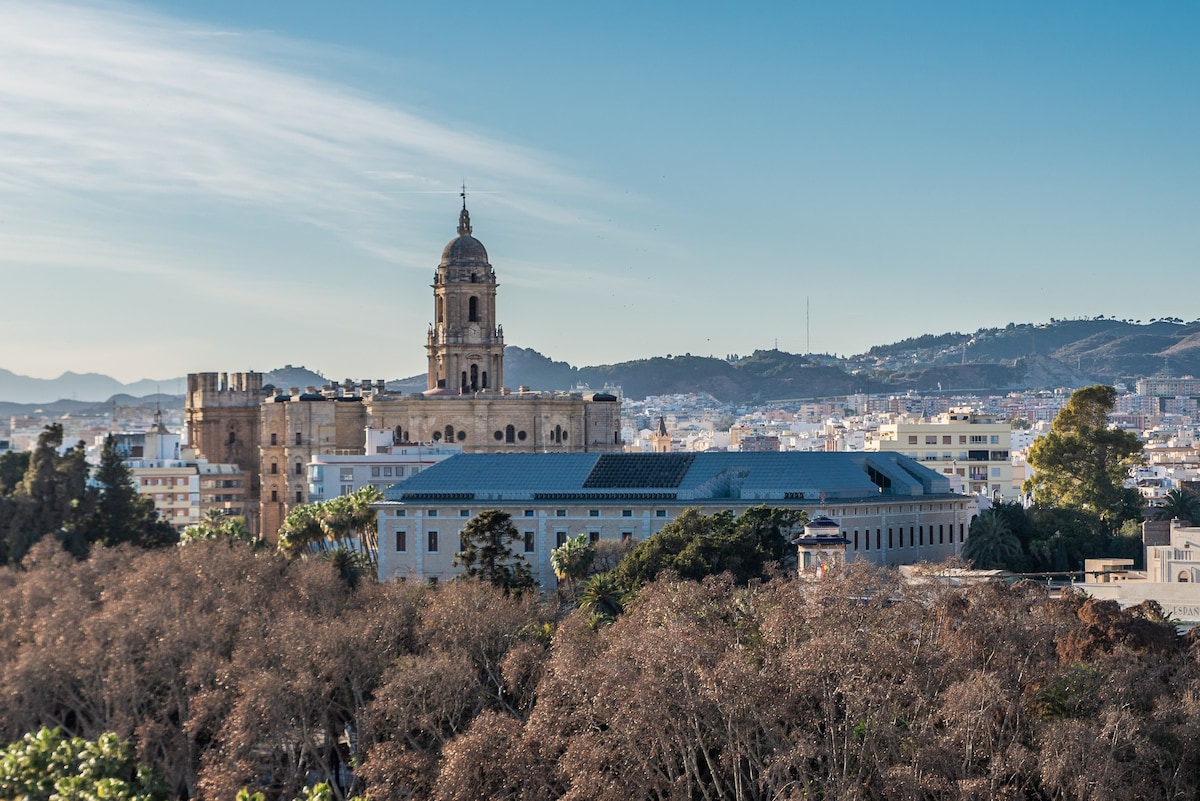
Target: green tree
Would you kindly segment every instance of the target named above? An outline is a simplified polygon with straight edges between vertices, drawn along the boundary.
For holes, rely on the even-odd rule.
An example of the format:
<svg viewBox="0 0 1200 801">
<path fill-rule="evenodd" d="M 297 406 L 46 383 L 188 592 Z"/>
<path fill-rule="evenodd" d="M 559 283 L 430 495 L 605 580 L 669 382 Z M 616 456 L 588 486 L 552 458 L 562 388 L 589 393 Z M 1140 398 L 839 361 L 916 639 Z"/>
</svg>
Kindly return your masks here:
<svg viewBox="0 0 1200 801">
<path fill-rule="evenodd" d="M 573 596 L 576 584 L 580 579 L 586 577 L 596 555 L 596 547 L 588 541 L 587 535 L 582 533 L 567 539 L 565 543 L 552 551 L 550 557 L 551 565 L 559 582 L 566 582 L 568 594 Z"/>
<path fill-rule="evenodd" d="M 22 480 L 28 467 L 31 455 L 30 451 L 8 451 L 0 455 L 0 497 L 10 496 Z"/>
<path fill-rule="evenodd" d="M 293 559 L 309 554 L 322 554 L 340 548 L 360 554 L 372 567 L 378 563 L 378 547 L 375 510 L 370 505 L 383 498 L 381 493 L 370 484 L 353 493 L 326 501 L 300 505 L 292 508 L 277 533 L 277 549 Z"/>
<path fill-rule="evenodd" d="M 159 517 L 152 500 L 138 493 L 129 469 L 114 439 L 110 434 L 105 441 L 95 479 L 99 489 L 93 512 L 84 525 L 84 536 L 87 543 L 108 546 L 129 543 L 145 548 L 175 544 L 179 538 L 174 529 Z"/>
<path fill-rule="evenodd" d="M 577 599 L 577 603 L 580 608 L 594 615 L 597 624 L 610 623 L 623 613 L 632 595 L 611 572 L 593 576 L 584 586 Z"/>
<path fill-rule="evenodd" d="M 1200 522 L 1200 497 L 1184 488 L 1175 488 L 1170 490 L 1165 494 L 1162 505 L 1156 510 L 1155 519 L 1178 519 L 1192 526 Z"/>
<path fill-rule="evenodd" d="M 26 470 L 0 505 L 0 534 L 4 535 L 0 548 L 0 562 L 19 562 L 33 544 L 47 534 L 53 534 L 61 538 L 74 553 L 80 556 L 87 547 L 80 542 L 79 526 L 89 513 L 96 495 L 87 485 L 88 468 L 82 442 L 60 455 L 64 433 L 61 424 L 51 423 L 40 434 L 35 449 L 25 458 Z M 15 465 L 9 464 L 6 470 L 10 477 Z"/>
<path fill-rule="evenodd" d="M 1012 562 L 1019 559 L 1022 554 L 1021 542 L 1012 532 L 1003 514 L 997 511 L 988 510 L 975 517 L 971 523 L 967 540 L 963 548 L 963 556 L 978 569 L 1011 568 Z"/>
<path fill-rule="evenodd" d="M 730 512 L 724 511 L 708 516 L 693 508 L 685 511 L 655 534 L 645 540 L 624 557 L 615 570 L 616 577 L 625 587 L 636 588 L 653 579 L 665 570 L 673 570 L 683 578 L 698 580 L 728 571 L 737 583 L 744 584 L 765 574 L 767 565 L 788 557 L 790 539 L 794 531 L 808 519 L 805 513 L 797 510 L 755 507 L 735 518 Z"/>
<path fill-rule="evenodd" d="M 252 534 L 246 526 L 244 517 L 224 515 L 218 509 L 208 509 L 199 522 L 186 528 L 180 535 L 180 545 L 192 542 L 203 541 L 222 540 L 228 543 L 243 543 L 258 547 L 264 542 Z"/>
<path fill-rule="evenodd" d="M 375 575 L 372 565 L 363 553 L 341 546 L 337 546 L 323 553 L 321 557 L 329 563 L 343 583 L 351 590 L 356 589 L 364 577 Z"/>
<path fill-rule="evenodd" d="M 499 510 L 486 510 L 473 517 L 463 529 L 461 537 L 462 550 L 455 554 L 454 565 L 464 568 L 464 575 L 482 580 L 507 590 L 520 590 L 532 588 L 535 583 L 524 558 L 514 552 L 511 545 L 522 538 L 520 533 L 512 522 L 509 514 Z"/>
<path fill-rule="evenodd" d="M 35 734 L 28 734 L 20 741 L 8 745 L 0 754 L 0 798 L 33 801 L 91 801 L 96 798 L 117 801 L 166 801 L 170 796 L 166 786 L 155 772 L 136 761 L 132 747 L 114 734 L 104 734 L 94 741 L 66 737 L 57 729 L 43 729 Z"/>
<path fill-rule="evenodd" d="M 1138 517 L 1142 501 L 1136 490 L 1124 486 L 1130 468 L 1139 462 L 1142 446 L 1136 435 L 1108 427 L 1107 415 L 1115 405 L 1116 391 L 1110 386 L 1096 385 L 1075 391 L 1055 419 L 1049 433 L 1036 441 L 1030 448 L 1028 462 L 1034 473 L 1024 484 L 1024 491 L 1032 493 L 1037 506 L 1077 510 L 1092 516 L 1109 532 L 1118 529 L 1123 521 Z"/>
</svg>

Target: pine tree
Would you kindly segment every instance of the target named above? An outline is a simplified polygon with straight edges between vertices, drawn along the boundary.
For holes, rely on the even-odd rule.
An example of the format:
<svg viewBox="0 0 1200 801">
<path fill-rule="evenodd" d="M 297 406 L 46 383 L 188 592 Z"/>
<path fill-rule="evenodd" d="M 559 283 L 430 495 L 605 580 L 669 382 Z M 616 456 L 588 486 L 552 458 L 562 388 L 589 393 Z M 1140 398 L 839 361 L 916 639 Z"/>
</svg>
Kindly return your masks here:
<svg viewBox="0 0 1200 801">
<path fill-rule="evenodd" d="M 170 525 L 159 519 L 152 500 L 137 493 L 130 470 L 126 464 L 114 438 L 110 435 L 106 438 L 95 480 L 99 490 L 94 510 L 84 528 L 84 538 L 88 543 L 108 546 L 129 543 L 145 547 L 156 547 L 173 544 L 178 541 L 178 535 Z"/>
</svg>

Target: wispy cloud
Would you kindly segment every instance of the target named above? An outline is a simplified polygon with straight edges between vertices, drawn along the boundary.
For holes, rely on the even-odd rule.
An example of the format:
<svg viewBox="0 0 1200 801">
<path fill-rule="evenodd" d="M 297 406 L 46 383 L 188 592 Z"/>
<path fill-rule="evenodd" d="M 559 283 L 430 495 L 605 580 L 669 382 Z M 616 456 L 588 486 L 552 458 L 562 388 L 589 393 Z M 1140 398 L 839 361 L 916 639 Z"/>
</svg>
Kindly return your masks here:
<svg viewBox="0 0 1200 801">
<path fill-rule="evenodd" d="M 207 30 L 129 5 L 0 2 L 0 212 L 10 220 L 28 217 L 29 200 L 62 195 L 77 203 L 91 195 L 170 201 L 174 196 L 253 206 L 331 230 L 368 253 L 387 254 L 403 247 L 396 225 L 417 201 L 417 193 L 452 190 L 451 181 L 465 174 L 480 182 L 512 187 L 499 202 L 525 213 L 555 219 L 562 210 L 535 200 L 540 192 L 579 191 L 579 183 L 541 154 L 455 129 L 331 82 L 268 63 L 260 54 L 298 45 L 282 42 L 269 33 Z"/>
</svg>

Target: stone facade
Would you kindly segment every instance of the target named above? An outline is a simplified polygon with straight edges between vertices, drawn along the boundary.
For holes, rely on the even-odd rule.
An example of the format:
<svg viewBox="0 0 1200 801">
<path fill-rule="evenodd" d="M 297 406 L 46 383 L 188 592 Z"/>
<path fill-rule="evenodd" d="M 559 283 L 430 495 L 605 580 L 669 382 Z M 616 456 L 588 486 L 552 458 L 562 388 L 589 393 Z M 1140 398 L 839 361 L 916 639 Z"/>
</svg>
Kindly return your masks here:
<svg viewBox="0 0 1200 801">
<path fill-rule="evenodd" d="M 256 478 L 247 491 L 247 506 L 258 508 L 254 529 L 271 540 L 291 508 L 308 500 L 307 466 L 315 456 L 364 454 L 367 428 L 392 430 L 394 443 L 426 442 L 456 444 L 468 453 L 521 452 L 613 452 L 622 450 L 619 399 L 610 393 L 509 391 L 504 385 L 503 333 L 496 316 L 496 276 L 483 245 L 473 237 L 470 218 L 464 202 L 456 237 L 445 248 L 434 278 L 434 321 L 425 342 L 428 360 L 427 391 L 416 396 L 386 391 L 382 381 L 338 384 L 274 393 L 263 387 L 262 373 L 189 374 L 187 416 L 190 441 L 207 459 L 240 465 Z"/>
</svg>

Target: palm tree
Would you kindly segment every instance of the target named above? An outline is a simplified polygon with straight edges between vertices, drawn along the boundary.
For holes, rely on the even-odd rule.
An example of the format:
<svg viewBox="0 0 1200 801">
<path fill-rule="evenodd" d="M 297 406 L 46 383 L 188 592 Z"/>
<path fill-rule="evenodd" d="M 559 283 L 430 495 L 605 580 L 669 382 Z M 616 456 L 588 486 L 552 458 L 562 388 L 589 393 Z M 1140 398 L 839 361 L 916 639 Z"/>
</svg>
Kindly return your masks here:
<svg viewBox="0 0 1200 801">
<path fill-rule="evenodd" d="M 586 584 L 578 596 L 577 602 L 580 608 L 593 614 L 599 623 L 611 622 L 625 611 L 625 607 L 632 598 L 632 594 L 609 572 L 593 576 Z"/>
<path fill-rule="evenodd" d="M 289 512 L 278 532 L 277 549 L 291 558 L 297 558 L 307 553 L 312 548 L 323 553 L 326 549 L 326 532 L 317 513 L 316 504 L 304 504 L 293 509 Z"/>
<path fill-rule="evenodd" d="M 1168 491 L 1164 497 L 1164 504 L 1156 511 L 1155 519 L 1178 519 L 1190 525 L 1196 525 L 1200 518 L 1200 497 L 1190 491 L 1180 488 L 1176 488 Z"/>
<path fill-rule="evenodd" d="M 994 510 L 989 510 L 976 517 L 971 524 L 968 538 L 963 548 L 963 555 L 976 569 L 988 569 L 1005 566 L 1006 562 L 1019 556 L 1022 551 L 1020 541 L 1011 531 L 1005 518 Z"/>
<path fill-rule="evenodd" d="M 322 558 L 332 566 L 339 577 L 351 591 L 356 588 L 364 577 L 374 575 L 373 567 L 369 562 L 364 554 L 342 546 L 337 546 L 323 553 Z"/>
<path fill-rule="evenodd" d="M 576 582 L 586 576 L 594 559 L 596 551 L 595 547 L 589 542 L 586 534 L 582 533 L 567 539 L 565 543 L 552 551 L 550 559 L 552 567 L 559 581 L 566 581 L 568 593 L 573 596 Z"/>
</svg>

